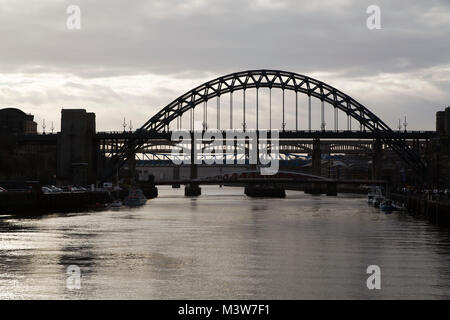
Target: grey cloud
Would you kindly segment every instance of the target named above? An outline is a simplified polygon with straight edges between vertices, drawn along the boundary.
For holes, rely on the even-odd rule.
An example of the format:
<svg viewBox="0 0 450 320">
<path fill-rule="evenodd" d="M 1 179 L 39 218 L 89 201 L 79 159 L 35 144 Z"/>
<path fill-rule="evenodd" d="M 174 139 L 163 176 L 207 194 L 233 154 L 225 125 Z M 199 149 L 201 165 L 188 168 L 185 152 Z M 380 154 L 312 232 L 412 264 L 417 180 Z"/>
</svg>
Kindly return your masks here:
<svg viewBox="0 0 450 320">
<path fill-rule="evenodd" d="M 203 81 L 230 72 L 255 68 L 275 68 L 307 74 L 323 74 L 322 80 L 336 86 L 371 108 L 391 125 L 400 115 L 409 114 L 411 126 L 418 128 L 432 128 L 435 120 L 429 115 L 450 102 L 450 80 L 448 68 L 450 61 L 450 3 L 446 0 L 420 0 L 376 1 L 381 8 L 382 30 L 370 30 L 366 28 L 366 6 L 373 4 L 373 0 L 333 0 L 311 1 L 289 0 L 186 0 L 130 1 L 108 0 L 50 1 L 2 0 L 0 4 L 0 87 L 0 105 L 16 103 L 28 107 L 30 111 L 51 116 L 61 107 L 85 107 L 99 113 L 102 123 L 101 128 L 115 127 L 124 114 L 129 114 L 138 124 L 189 88 L 176 87 L 166 80 L 155 85 L 151 92 L 139 93 L 111 88 L 107 80 L 136 75 L 159 74 L 177 80 L 199 84 Z M 41 77 L 46 74 L 75 75 L 77 79 L 39 89 L 33 88 L 24 91 L 8 84 L 8 74 L 19 74 Z M 66 27 L 66 7 L 71 4 L 80 5 L 82 12 L 82 30 L 69 32 Z M 102 85 L 84 82 L 98 77 L 104 81 Z M 409 81 L 421 84 L 411 90 Z M 391 80 L 380 80 L 380 76 L 388 74 Z M 364 84 L 363 88 L 354 87 L 359 83 Z"/>
<path fill-rule="evenodd" d="M 346 71 L 349 75 L 365 73 L 397 72 L 447 63 L 450 50 L 449 32 L 450 28 L 445 18 L 450 18 L 450 8 L 447 1 L 378 1 L 381 8 L 383 30 L 371 31 L 366 28 L 366 9 L 373 1 L 316 1 L 311 3 L 303 1 L 283 1 L 280 6 L 270 5 L 270 1 L 213 0 L 203 1 L 94 1 L 82 0 L 78 2 L 82 11 L 82 31 L 70 31 L 65 28 L 65 8 L 73 1 L 46 1 L 30 4 L 28 0 L 5 1 L 13 7 L 0 13 L 2 24 L 0 35 L 6 50 L 0 50 L 1 71 L 23 71 L 48 69 L 62 71 L 88 77 L 143 73 L 147 72 L 171 74 L 202 71 L 220 73 L 256 67 L 282 68 L 305 73 L 312 71 Z"/>
</svg>

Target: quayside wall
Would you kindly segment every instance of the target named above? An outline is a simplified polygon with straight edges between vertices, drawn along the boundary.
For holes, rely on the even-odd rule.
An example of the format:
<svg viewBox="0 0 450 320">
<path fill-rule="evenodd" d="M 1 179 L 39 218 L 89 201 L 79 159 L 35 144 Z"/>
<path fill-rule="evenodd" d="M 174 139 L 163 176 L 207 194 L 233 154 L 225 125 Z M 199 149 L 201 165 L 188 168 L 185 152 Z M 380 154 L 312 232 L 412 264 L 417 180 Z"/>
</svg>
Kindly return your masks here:
<svg viewBox="0 0 450 320">
<path fill-rule="evenodd" d="M 425 195 L 406 195 L 402 194 L 390 193 L 388 197 L 390 199 L 397 202 L 403 203 L 406 207 L 409 213 L 416 216 L 420 216 L 428 218 L 430 222 L 445 226 L 450 226 L 450 201 L 436 200 L 431 199 Z"/>
<path fill-rule="evenodd" d="M 37 215 L 52 212 L 63 212 L 85 210 L 100 202 L 101 204 L 110 202 L 111 198 L 108 192 L 103 191 L 85 192 L 50 193 L 42 193 L 26 191 L 23 192 L 19 191 L 17 192 L 8 192 L 0 193 L 0 214 L 16 214 Z"/>
</svg>

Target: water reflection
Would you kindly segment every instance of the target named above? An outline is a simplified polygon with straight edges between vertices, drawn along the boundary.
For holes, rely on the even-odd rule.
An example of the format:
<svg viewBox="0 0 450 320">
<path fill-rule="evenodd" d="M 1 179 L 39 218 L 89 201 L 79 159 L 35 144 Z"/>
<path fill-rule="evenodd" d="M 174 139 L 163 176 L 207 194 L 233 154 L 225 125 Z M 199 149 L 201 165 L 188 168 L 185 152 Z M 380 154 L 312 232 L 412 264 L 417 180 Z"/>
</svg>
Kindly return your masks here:
<svg viewBox="0 0 450 320">
<path fill-rule="evenodd" d="M 35 219 L 0 218 L 0 298 L 66 299 L 79 298 L 145 298 L 150 299 L 185 298 L 198 299 L 224 298 L 237 299 L 268 298 L 276 299 L 322 298 L 448 298 L 450 289 L 450 231 L 397 212 L 387 216 L 377 209 L 367 206 L 365 198 L 347 195 L 335 197 L 317 197 L 289 191 L 286 199 L 247 199 L 242 189 L 205 187 L 200 198 L 185 198 L 182 189 L 161 188 L 159 197 L 140 208 L 65 215 L 50 215 Z M 373 264 L 380 265 L 382 272 L 382 290 L 370 292 L 366 286 L 366 267 Z M 79 265 L 82 273 L 81 290 L 66 289 L 66 270 L 69 265 Z"/>
</svg>

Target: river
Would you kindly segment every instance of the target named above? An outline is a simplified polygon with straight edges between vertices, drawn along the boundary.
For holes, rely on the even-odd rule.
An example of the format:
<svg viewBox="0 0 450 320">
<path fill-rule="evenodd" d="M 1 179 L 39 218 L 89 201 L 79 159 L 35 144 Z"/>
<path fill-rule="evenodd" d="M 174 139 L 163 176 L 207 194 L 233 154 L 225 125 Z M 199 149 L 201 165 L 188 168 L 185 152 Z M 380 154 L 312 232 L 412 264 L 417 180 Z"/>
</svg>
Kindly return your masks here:
<svg viewBox="0 0 450 320">
<path fill-rule="evenodd" d="M 334 197 L 306 195 L 301 192 L 287 191 L 287 199 L 250 199 L 245 196 L 242 188 L 202 187 L 203 194 L 198 198 L 184 198 L 183 189 L 166 188 L 159 189 L 160 196 L 147 202 L 143 207 L 83 213 L 45 215 L 38 218 L 15 218 L 7 215 L 0 218 L 0 299 L 337 299 L 427 299 L 450 298 L 450 231 L 402 213 L 385 214 L 367 205 L 366 197 L 347 194 Z M 379 266 L 381 273 L 381 289 L 369 290 L 365 282 L 370 275 L 366 272 L 369 265 Z M 77 266 L 81 273 L 79 289 L 67 285 L 67 268 L 72 265 Z"/>
</svg>

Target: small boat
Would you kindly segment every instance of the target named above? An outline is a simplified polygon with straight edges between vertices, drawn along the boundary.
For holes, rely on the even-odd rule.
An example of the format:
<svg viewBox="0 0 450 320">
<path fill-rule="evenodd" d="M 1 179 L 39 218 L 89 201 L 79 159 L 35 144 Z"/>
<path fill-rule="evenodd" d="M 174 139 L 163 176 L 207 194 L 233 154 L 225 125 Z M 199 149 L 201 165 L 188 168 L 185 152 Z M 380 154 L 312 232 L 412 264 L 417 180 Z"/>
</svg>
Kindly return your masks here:
<svg viewBox="0 0 450 320">
<path fill-rule="evenodd" d="M 124 205 L 133 207 L 140 206 L 144 205 L 147 201 L 147 199 L 144 195 L 142 190 L 138 188 L 133 188 L 129 190 L 129 194 L 128 195 L 124 200 Z"/>
<path fill-rule="evenodd" d="M 392 201 L 388 200 L 383 202 L 380 205 L 380 209 L 381 211 L 390 212 L 395 211 L 395 207 L 392 205 Z"/>
<path fill-rule="evenodd" d="M 368 203 L 369 205 L 373 205 L 374 199 L 375 197 L 376 196 L 370 193 L 368 195 Z"/>
<path fill-rule="evenodd" d="M 401 203 L 399 203 L 393 202 L 392 205 L 395 209 L 397 211 L 406 211 L 407 209 L 405 205 Z"/>
<path fill-rule="evenodd" d="M 379 208 L 381 204 L 382 202 L 383 204 L 384 198 L 383 196 L 375 196 L 373 202 L 373 206 L 377 208 Z"/>
<path fill-rule="evenodd" d="M 377 206 L 380 204 L 376 202 L 378 198 L 382 198 L 382 192 L 380 187 L 372 187 L 369 192 L 367 196 L 368 196 L 368 204 L 371 205 Z"/>
</svg>

